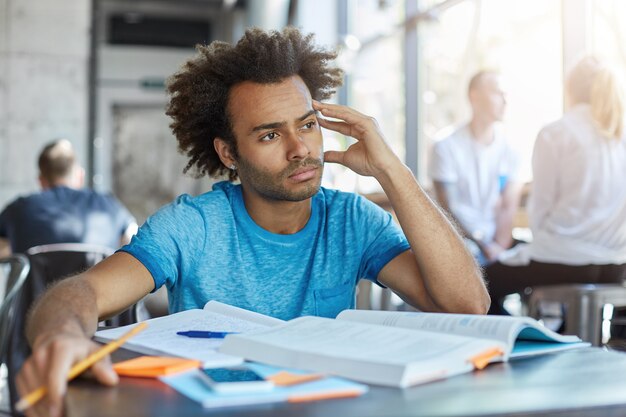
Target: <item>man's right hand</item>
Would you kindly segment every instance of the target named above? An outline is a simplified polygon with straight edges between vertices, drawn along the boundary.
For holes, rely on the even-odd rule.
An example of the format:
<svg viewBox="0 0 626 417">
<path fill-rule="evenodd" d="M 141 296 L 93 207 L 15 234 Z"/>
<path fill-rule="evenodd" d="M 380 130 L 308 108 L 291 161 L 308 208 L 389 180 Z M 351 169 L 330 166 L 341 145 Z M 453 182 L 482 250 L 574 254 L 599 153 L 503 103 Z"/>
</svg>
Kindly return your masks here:
<svg viewBox="0 0 626 417">
<path fill-rule="evenodd" d="M 493 262 L 497 261 L 499 256 L 505 249 L 496 242 L 494 241 L 487 243 L 482 243 L 479 245 L 485 257 L 489 262 Z"/>
<path fill-rule="evenodd" d="M 26 411 L 27 417 L 37 417 L 42 416 L 61 417 L 63 409 L 63 398 L 67 389 L 67 376 L 72 366 L 100 348 L 101 346 L 95 343 L 79 332 L 61 332 L 63 333 L 45 334 L 39 335 L 35 341 L 32 354 L 24 363 L 16 379 L 16 383 L 21 399 L 42 385 L 47 386 L 48 392 L 44 399 Z M 108 356 L 91 367 L 91 373 L 100 383 L 111 386 L 117 384 L 118 377 L 111 365 L 110 359 Z"/>
</svg>

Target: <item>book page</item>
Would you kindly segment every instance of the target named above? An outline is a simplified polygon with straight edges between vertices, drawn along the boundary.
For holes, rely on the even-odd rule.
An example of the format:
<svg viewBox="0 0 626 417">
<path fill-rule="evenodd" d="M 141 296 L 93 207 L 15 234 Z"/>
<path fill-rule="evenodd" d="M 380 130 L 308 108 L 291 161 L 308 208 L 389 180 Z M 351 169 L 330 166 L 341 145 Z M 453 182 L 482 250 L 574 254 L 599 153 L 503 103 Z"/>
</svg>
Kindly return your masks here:
<svg viewBox="0 0 626 417">
<path fill-rule="evenodd" d="M 513 331 L 516 336 L 520 326 L 520 318 L 505 316 L 493 316 L 432 313 L 385 311 L 355 310 L 345 310 L 338 315 L 337 320 L 344 320 L 377 324 L 385 326 L 424 330 L 442 333 L 497 340 L 503 343 L 510 343 L 510 336 Z"/>
<path fill-rule="evenodd" d="M 508 351 L 512 350 L 517 338 L 521 340 L 561 343 L 569 343 L 581 341 L 578 337 L 560 335 L 546 328 L 532 318 L 526 317 L 498 316 L 451 314 L 443 313 L 400 312 L 388 311 L 349 310 L 345 310 L 338 315 L 337 320 L 344 320 L 377 324 L 388 326 L 432 331 L 500 341 L 508 346 Z"/>
<path fill-rule="evenodd" d="M 251 333 L 229 336 L 219 350 L 223 353 L 240 356 L 246 359 L 281 366 L 329 373 L 361 381 L 400 387 L 406 381 L 422 381 L 429 377 L 474 369 L 469 359 L 490 349 L 504 347 L 495 341 L 418 330 L 408 331 L 404 329 L 314 317 L 300 317 L 282 325 Z M 417 363 L 416 375 L 404 375 L 409 365 Z"/>
<path fill-rule="evenodd" d="M 284 323 L 284 321 L 282 320 L 244 309 L 212 300 L 205 304 L 204 309 L 205 311 L 209 311 L 231 317 L 270 327 Z"/>
<path fill-rule="evenodd" d="M 148 327 L 124 345 L 127 349 L 149 354 L 159 353 L 200 360 L 207 366 L 225 366 L 229 364 L 235 364 L 242 360 L 221 354 L 215 350 L 222 344 L 223 339 L 194 338 L 178 335 L 177 331 L 196 330 L 206 330 L 220 332 L 239 332 L 243 333 L 269 327 L 262 324 L 205 310 L 193 309 L 163 317 L 147 320 Z M 116 339 L 136 325 L 132 325 L 98 331 L 95 335 L 96 340 L 106 342 Z"/>
<path fill-rule="evenodd" d="M 468 356 L 463 346 L 470 342 L 468 338 L 450 335 L 427 332 L 414 332 L 408 333 L 400 329 L 387 328 L 337 321 L 315 317 L 303 317 L 290 321 L 286 326 L 267 330 L 249 337 L 262 339 L 274 345 L 286 346 L 295 350 L 314 352 L 324 352 L 332 355 L 390 363 L 397 363 L 402 364 L 413 361 L 431 359 L 436 356 L 457 353 L 464 357 Z"/>
</svg>

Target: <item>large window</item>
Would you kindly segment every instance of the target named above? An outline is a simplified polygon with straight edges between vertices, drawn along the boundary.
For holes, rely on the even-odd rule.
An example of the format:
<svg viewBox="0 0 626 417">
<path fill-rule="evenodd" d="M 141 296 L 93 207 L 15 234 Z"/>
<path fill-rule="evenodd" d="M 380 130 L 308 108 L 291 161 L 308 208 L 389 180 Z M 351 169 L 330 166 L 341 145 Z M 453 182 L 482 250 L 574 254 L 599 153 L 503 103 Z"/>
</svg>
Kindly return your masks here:
<svg viewBox="0 0 626 417">
<path fill-rule="evenodd" d="M 404 0 L 348 0 L 347 16 L 348 36 L 344 41 L 339 64 L 346 72 L 347 90 L 347 104 L 355 109 L 376 119 L 389 142 L 399 156 L 404 159 L 404 146 L 405 142 L 404 119 L 403 31 L 393 29 L 404 20 Z M 339 188 L 367 193 L 379 191 L 381 186 L 372 178 L 359 176 L 338 166 L 326 167 L 332 170 L 333 185 Z M 349 139 L 337 136 L 337 146 L 344 147 L 349 144 L 344 142 Z"/>
<path fill-rule="evenodd" d="M 590 3 L 592 7 L 591 46 L 591 52 L 607 60 L 613 65 L 617 67 L 622 75 L 626 74 L 626 1 L 620 0 L 595 0 Z"/>
<path fill-rule="evenodd" d="M 473 74 L 482 69 L 498 70 L 503 74 L 508 95 L 507 115 L 505 121 L 506 131 L 510 142 L 523 156 L 526 177 L 530 178 L 529 159 L 536 134 L 542 125 L 559 117 L 562 110 L 562 67 L 561 0 L 474 0 L 460 3 L 442 13 L 437 21 L 421 24 L 419 28 L 419 76 L 420 94 L 418 108 L 420 124 L 418 162 L 420 179 L 427 182 L 427 168 L 429 152 L 434 141 L 452 130 L 456 125 L 466 122 L 471 115 L 467 99 L 467 83 Z M 441 2 L 435 1 L 422 1 L 422 5 L 427 7 Z"/>
<path fill-rule="evenodd" d="M 626 0 L 471 0 L 452 2 L 444 0 L 347 0 L 347 33 L 360 42 L 360 49 L 350 42 L 354 49 L 343 54 L 340 63 L 348 72 L 347 104 L 377 119 L 395 151 L 406 160 L 415 160 L 415 155 L 407 155 L 406 138 L 414 142 L 415 132 L 407 132 L 405 116 L 406 104 L 417 102 L 417 110 L 406 117 L 417 117 L 417 170 L 419 181 L 429 186 L 427 171 L 429 155 L 433 143 L 470 118 L 471 114 L 467 98 L 467 83 L 472 75 L 482 69 L 498 70 L 503 74 L 508 94 L 508 106 L 504 126 L 510 142 L 522 156 L 525 178 L 531 181 L 530 158 L 537 133 L 546 124 L 561 117 L 564 107 L 563 83 L 565 71 L 579 58 L 590 52 L 605 58 L 626 72 Z M 400 29 L 407 18 L 405 8 L 423 12 L 433 7 L 450 4 L 430 19 L 420 20 L 417 26 L 418 50 L 405 52 L 405 31 Z M 361 178 L 348 172 L 338 171 L 335 184 L 341 188 L 369 192 L 377 189 L 374 181 Z M 416 53 L 418 64 L 415 73 L 404 74 L 409 53 Z M 418 87 L 413 92 L 404 89 L 415 77 Z M 343 146 L 346 139 L 338 137 L 338 146 Z"/>
</svg>

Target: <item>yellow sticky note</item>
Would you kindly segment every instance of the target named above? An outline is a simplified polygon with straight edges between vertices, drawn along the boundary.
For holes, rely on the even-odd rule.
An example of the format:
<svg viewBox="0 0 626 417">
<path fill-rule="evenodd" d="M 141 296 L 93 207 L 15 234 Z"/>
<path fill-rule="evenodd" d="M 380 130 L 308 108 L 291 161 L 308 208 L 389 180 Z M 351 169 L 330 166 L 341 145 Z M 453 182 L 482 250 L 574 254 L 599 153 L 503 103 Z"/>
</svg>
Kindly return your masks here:
<svg viewBox="0 0 626 417">
<path fill-rule="evenodd" d="M 470 362 L 474 365 L 475 369 L 481 370 L 489 364 L 493 358 L 504 355 L 500 348 L 493 348 L 485 351 L 469 359 Z"/>
<path fill-rule="evenodd" d="M 277 386 L 289 386 L 312 381 L 323 378 L 323 374 L 297 374 L 285 371 L 281 371 L 266 378 L 266 380 L 273 382 Z"/>
<path fill-rule="evenodd" d="M 139 357 L 114 364 L 113 368 L 118 374 L 122 376 L 141 377 L 154 378 L 175 373 L 181 372 L 200 367 L 202 362 L 195 360 L 172 357 L 146 356 Z"/>
</svg>

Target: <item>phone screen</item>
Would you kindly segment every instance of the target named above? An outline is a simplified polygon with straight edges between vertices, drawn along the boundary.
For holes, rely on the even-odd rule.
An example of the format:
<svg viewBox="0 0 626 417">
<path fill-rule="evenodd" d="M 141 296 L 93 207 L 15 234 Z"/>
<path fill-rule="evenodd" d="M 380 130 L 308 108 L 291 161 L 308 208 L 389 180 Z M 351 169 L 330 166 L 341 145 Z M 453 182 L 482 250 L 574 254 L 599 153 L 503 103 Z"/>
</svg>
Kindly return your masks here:
<svg viewBox="0 0 626 417">
<path fill-rule="evenodd" d="M 215 368 L 213 369 L 203 369 L 203 372 L 215 382 L 217 383 L 240 382 L 264 381 L 263 378 L 254 372 L 248 369 L 228 368 Z"/>
</svg>

